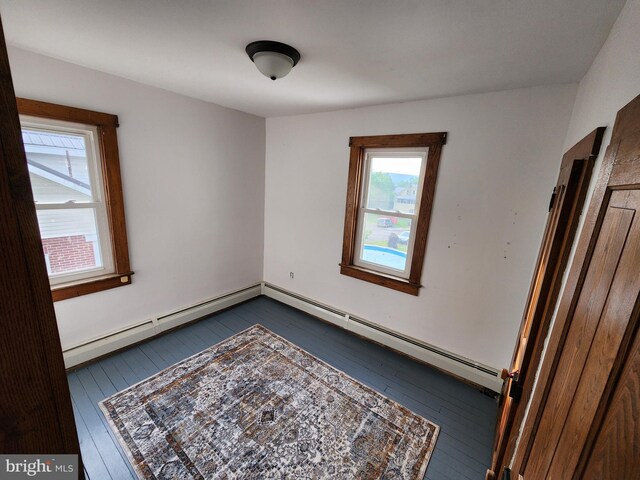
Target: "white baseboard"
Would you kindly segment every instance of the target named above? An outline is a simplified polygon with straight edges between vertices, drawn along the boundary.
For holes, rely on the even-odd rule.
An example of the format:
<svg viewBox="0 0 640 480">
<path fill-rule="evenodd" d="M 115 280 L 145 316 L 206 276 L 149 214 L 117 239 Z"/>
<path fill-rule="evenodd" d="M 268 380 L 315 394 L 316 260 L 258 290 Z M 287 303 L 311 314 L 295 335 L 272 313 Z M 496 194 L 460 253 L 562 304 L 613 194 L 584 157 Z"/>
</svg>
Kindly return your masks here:
<svg viewBox="0 0 640 480">
<path fill-rule="evenodd" d="M 351 315 L 268 283 L 263 283 L 262 294 L 336 325 L 342 328 L 389 347 L 445 371 L 496 392 L 500 392 L 503 382 L 500 378 L 498 370 L 412 338 L 365 320 Z"/>
<path fill-rule="evenodd" d="M 178 311 L 141 322 L 74 346 L 65 348 L 63 352 L 65 367 L 70 368 L 154 336 L 170 329 L 216 312 L 261 295 L 261 283 L 246 288 L 225 294 L 185 308 Z"/>
</svg>

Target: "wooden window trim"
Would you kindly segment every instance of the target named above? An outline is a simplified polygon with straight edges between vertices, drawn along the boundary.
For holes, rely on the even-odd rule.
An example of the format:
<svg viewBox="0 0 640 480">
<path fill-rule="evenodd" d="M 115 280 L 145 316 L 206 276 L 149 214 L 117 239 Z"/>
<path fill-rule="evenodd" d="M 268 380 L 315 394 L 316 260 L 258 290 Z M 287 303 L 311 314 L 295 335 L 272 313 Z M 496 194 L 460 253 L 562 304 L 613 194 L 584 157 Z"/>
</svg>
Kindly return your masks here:
<svg viewBox="0 0 640 480">
<path fill-rule="evenodd" d="M 110 114 L 22 98 L 16 98 L 19 115 L 23 115 L 96 126 L 98 134 L 97 139 L 104 185 L 104 195 L 111 238 L 114 272 L 105 276 L 89 278 L 78 282 L 57 285 L 51 288 L 53 300 L 58 301 L 130 284 L 132 272 L 130 266 L 124 207 L 118 144 L 116 129 L 119 125 L 117 115 Z"/>
<path fill-rule="evenodd" d="M 340 265 L 340 273 L 355 278 L 406 293 L 417 296 L 421 287 L 421 277 L 425 254 L 440 157 L 442 147 L 446 142 L 447 132 L 431 133 L 407 134 L 351 137 L 349 142 L 350 148 L 350 157 L 344 227 L 342 258 Z M 354 265 L 358 211 L 363 189 L 363 175 L 365 159 L 365 150 L 371 148 L 424 148 L 428 148 L 427 163 L 418 214 L 412 259 L 408 279 L 388 275 Z"/>
</svg>

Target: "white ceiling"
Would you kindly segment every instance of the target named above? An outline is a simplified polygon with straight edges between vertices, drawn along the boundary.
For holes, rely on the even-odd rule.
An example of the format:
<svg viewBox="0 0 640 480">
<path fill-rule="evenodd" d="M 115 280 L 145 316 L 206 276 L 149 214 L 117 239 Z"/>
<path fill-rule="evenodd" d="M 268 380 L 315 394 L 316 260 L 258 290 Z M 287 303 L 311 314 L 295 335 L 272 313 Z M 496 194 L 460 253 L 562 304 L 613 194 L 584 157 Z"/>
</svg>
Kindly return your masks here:
<svg viewBox="0 0 640 480">
<path fill-rule="evenodd" d="M 579 81 L 597 54 L 625 0 L 105 0 L 0 0 L 0 10 L 8 43 L 74 63 L 265 117 L 324 111 L 395 102 L 540 85 Z M 291 44 L 301 52 L 302 59 L 289 76 L 274 82 L 261 75 L 243 51 L 246 44 L 260 39 L 276 40 Z"/>
</svg>

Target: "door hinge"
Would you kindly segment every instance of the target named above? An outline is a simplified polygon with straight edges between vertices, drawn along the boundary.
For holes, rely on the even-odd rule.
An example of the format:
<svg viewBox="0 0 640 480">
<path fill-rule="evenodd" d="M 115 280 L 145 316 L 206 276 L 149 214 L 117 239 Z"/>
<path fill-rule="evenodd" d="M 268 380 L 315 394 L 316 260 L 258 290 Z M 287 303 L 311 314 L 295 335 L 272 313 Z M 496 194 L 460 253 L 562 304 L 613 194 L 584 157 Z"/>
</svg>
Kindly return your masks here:
<svg viewBox="0 0 640 480">
<path fill-rule="evenodd" d="M 501 378 L 504 380 L 510 379 L 509 390 L 509 395 L 513 400 L 517 402 L 520 398 L 522 393 L 523 388 L 520 379 L 520 370 L 517 370 L 510 372 L 504 368 L 501 373 Z"/>
<path fill-rule="evenodd" d="M 557 187 L 554 187 L 550 200 L 548 210 L 549 212 L 553 209 L 557 195 Z"/>
<path fill-rule="evenodd" d="M 509 388 L 509 396 L 516 402 L 518 402 L 522 396 L 523 388 L 519 375 L 519 370 L 510 375 L 511 380 Z"/>
</svg>

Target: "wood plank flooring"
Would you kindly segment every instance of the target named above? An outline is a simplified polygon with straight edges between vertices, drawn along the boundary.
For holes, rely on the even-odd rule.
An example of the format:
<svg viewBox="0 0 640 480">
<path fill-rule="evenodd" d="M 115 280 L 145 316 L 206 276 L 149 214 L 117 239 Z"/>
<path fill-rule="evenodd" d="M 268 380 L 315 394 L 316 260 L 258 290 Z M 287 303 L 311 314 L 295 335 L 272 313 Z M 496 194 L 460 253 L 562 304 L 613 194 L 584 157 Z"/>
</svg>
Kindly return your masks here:
<svg viewBox="0 0 640 480">
<path fill-rule="evenodd" d="M 91 480 L 124 480 L 136 477 L 97 404 L 101 400 L 253 325 L 259 323 L 358 380 L 439 425 L 441 429 L 434 453 L 424 478 L 431 480 L 482 480 L 489 465 L 497 408 L 495 400 L 442 373 L 356 337 L 338 328 L 323 323 L 306 314 L 266 297 L 260 297 L 204 319 L 198 322 L 69 373 L 68 378 L 86 473 Z"/>
</svg>

